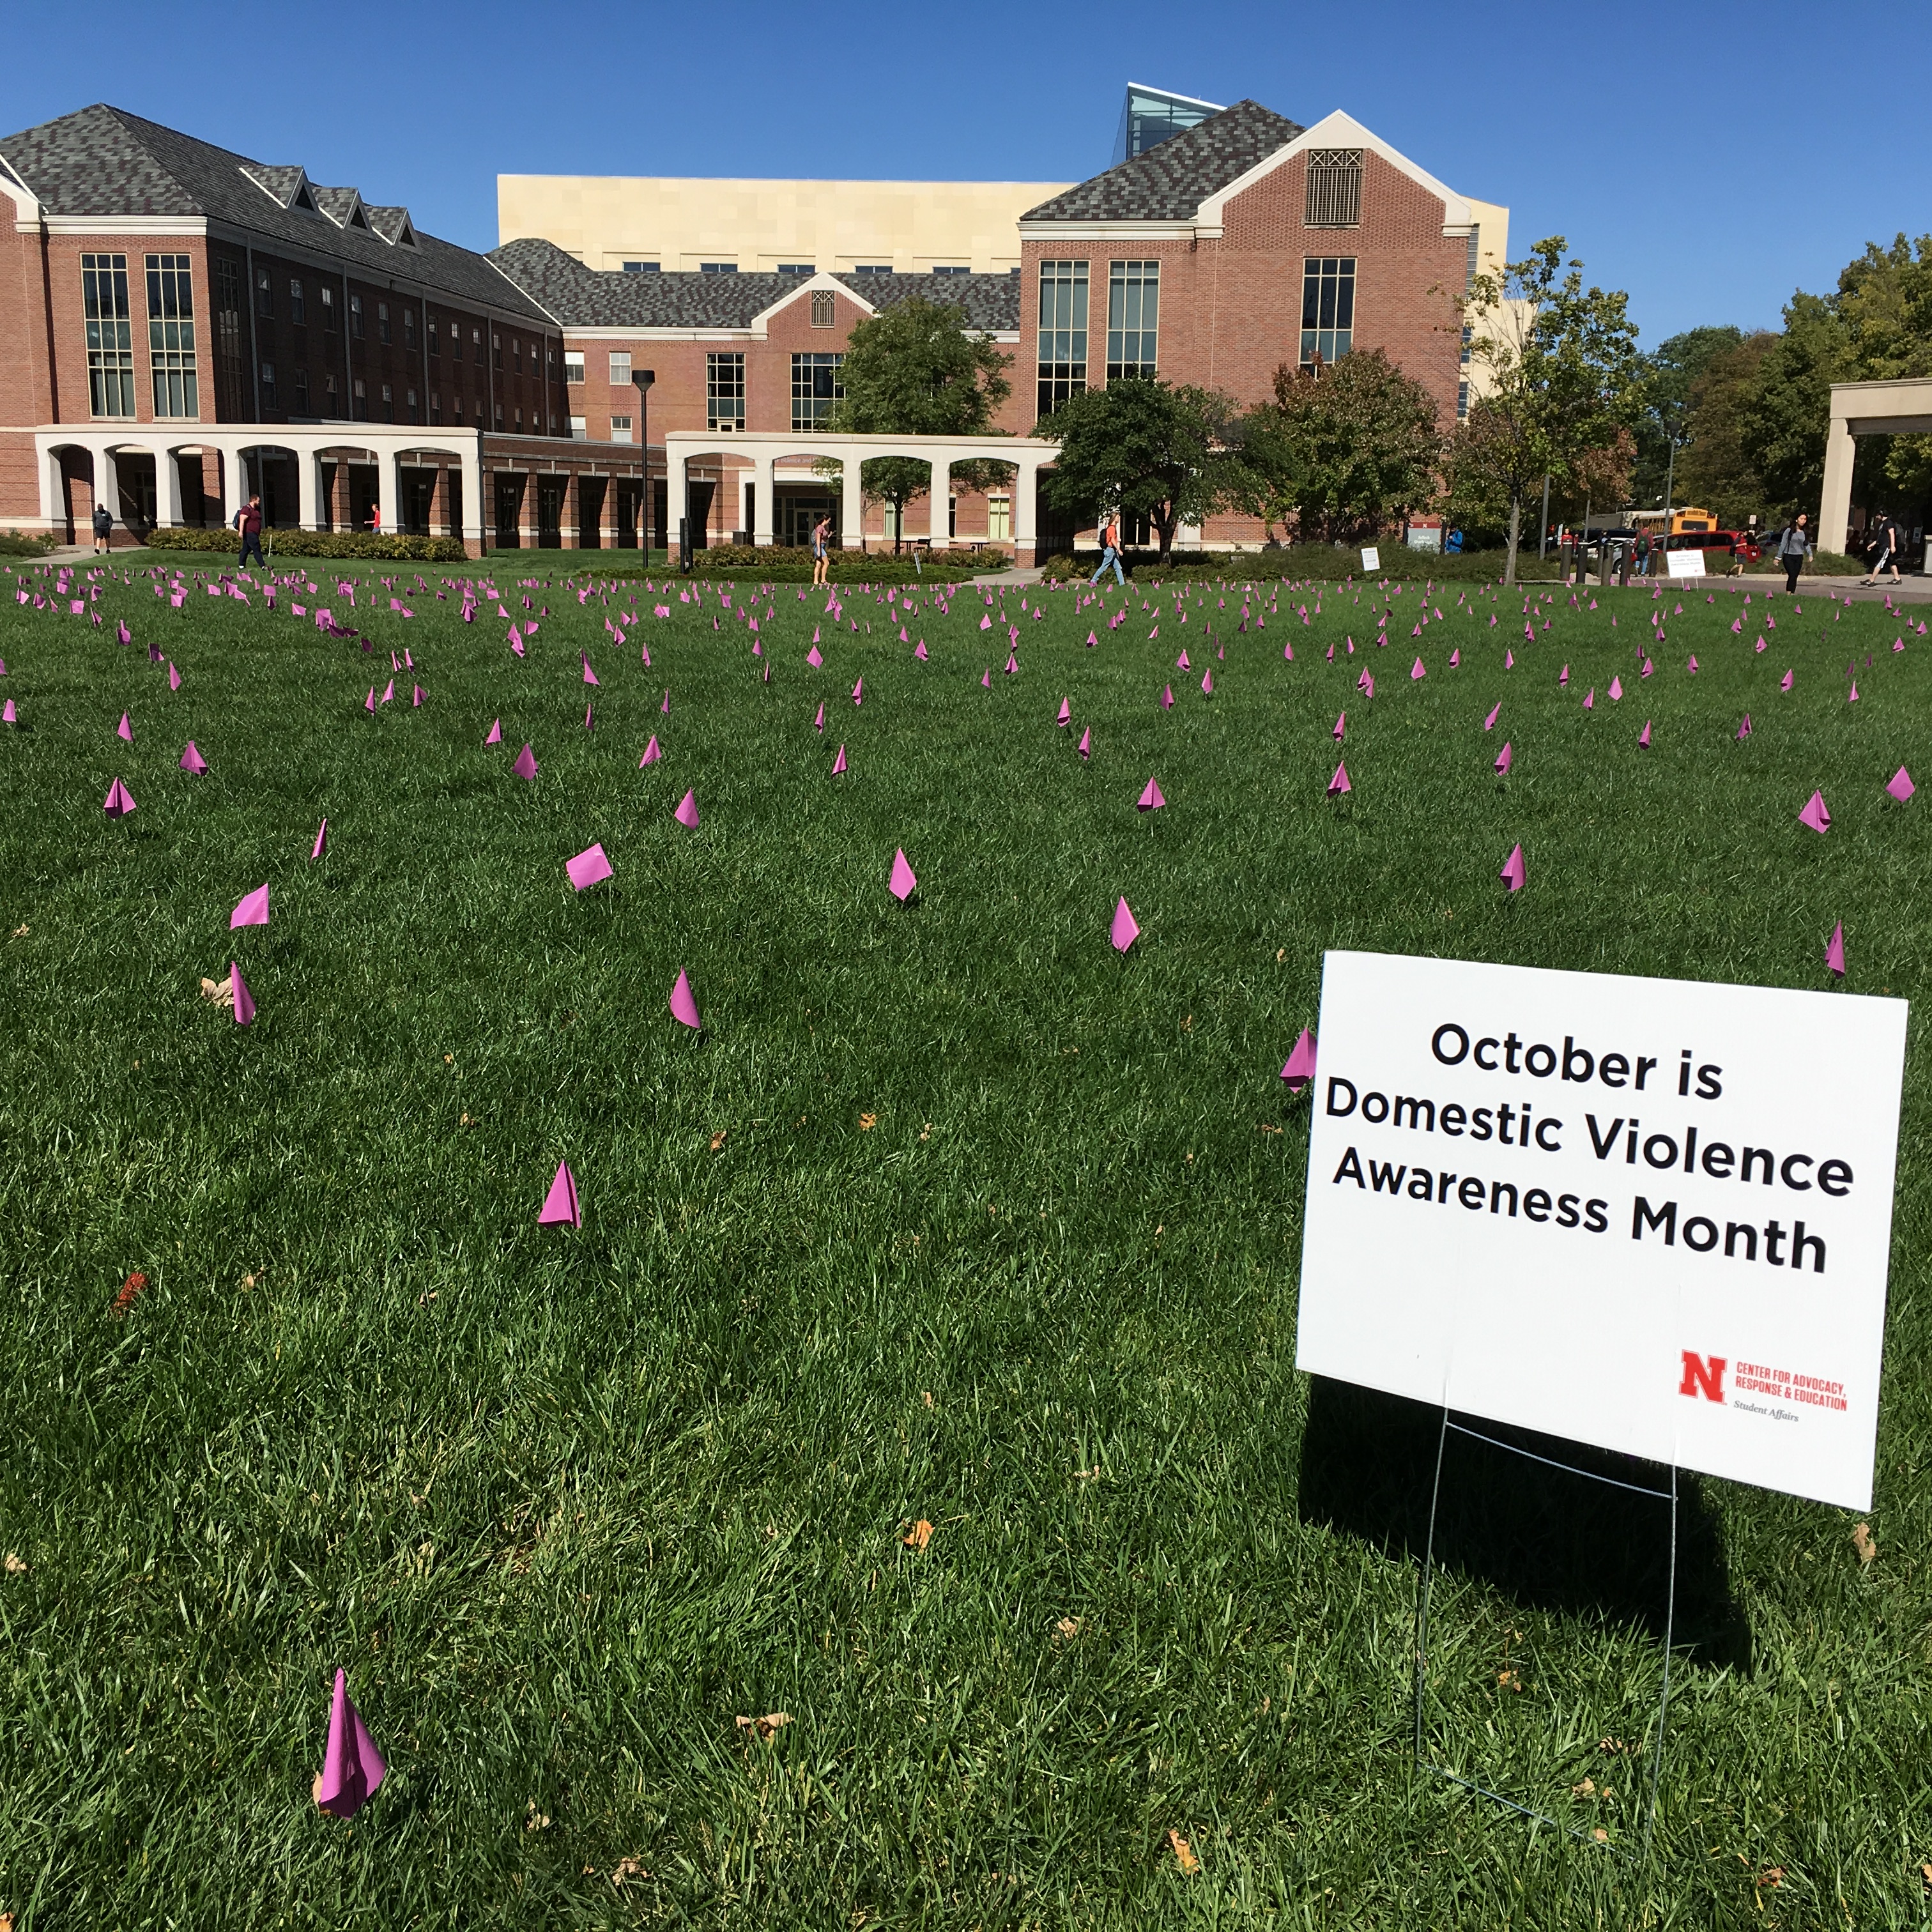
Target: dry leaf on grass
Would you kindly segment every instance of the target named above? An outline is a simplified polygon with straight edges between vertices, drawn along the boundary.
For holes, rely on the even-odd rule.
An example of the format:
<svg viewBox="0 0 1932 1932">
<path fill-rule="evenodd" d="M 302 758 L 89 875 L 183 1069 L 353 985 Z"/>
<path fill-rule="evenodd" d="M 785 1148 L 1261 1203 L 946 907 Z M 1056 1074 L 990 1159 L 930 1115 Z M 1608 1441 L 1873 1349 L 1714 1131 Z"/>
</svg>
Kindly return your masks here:
<svg viewBox="0 0 1932 1932">
<path fill-rule="evenodd" d="M 1078 1619 L 1070 1616 L 1060 1618 L 1054 1625 L 1055 1634 L 1063 1640 L 1070 1640 L 1080 1634 L 1083 1625 Z"/>
<path fill-rule="evenodd" d="M 1595 1796 L 1596 1788 L 1592 1780 L 1586 1776 L 1580 1783 L 1570 1787 L 1571 1795 L 1574 1796 L 1588 1797 Z"/>
<path fill-rule="evenodd" d="M 1505 1668 L 1498 1671 L 1497 1679 L 1499 1687 L 1519 1691 L 1523 1688 L 1519 1673 L 1510 1669 Z"/>
<path fill-rule="evenodd" d="M 877 1124 L 877 1114 L 873 1113 L 863 1113 L 859 1118 L 859 1125 L 862 1131 L 870 1131 Z"/>
<path fill-rule="evenodd" d="M 922 1390 L 922 1395 L 924 1406 L 929 1409 L 934 1406 L 934 1398 L 930 1390 Z"/>
<path fill-rule="evenodd" d="M 1855 1528 L 1852 1534 L 1852 1540 L 1862 1566 L 1869 1566 L 1875 1558 L 1877 1553 L 1876 1542 L 1870 1533 L 1868 1523 L 1862 1521 Z"/>
<path fill-rule="evenodd" d="M 1923 1884 L 1928 1891 L 1932 1891 L 1932 1862 L 1922 1863 L 1920 1868 L 1920 1872 Z M 6 1928 L 0 1925 L 0 1932 L 6 1932 Z"/>
<path fill-rule="evenodd" d="M 0 1932 L 14 1932 L 15 1919 L 14 1916 L 10 1911 L 0 1911 Z"/>
<path fill-rule="evenodd" d="M 218 982 L 203 976 L 200 981 L 200 990 L 202 996 L 220 1008 L 231 1010 L 234 1003 L 232 977 L 225 977 Z"/>
<path fill-rule="evenodd" d="M 719 1130 L 710 1136 L 709 1144 L 710 1150 L 714 1153 L 720 1150 L 725 1143 L 728 1130 Z"/>
<path fill-rule="evenodd" d="M 633 1877 L 648 1878 L 650 1875 L 640 1858 L 634 1856 L 627 1856 L 620 1859 L 610 1874 L 610 1880 L 614 1886 L 620 1886 L 626 1878 Z"/>
<path fill-rule="evenodd" d="M 1594 1840 L 1600 1843 L 1607 1843 L 1608 1832 L 1604 1828 L 1597 1828 L 1593 1830 L 1592 1835 Z"/>
<path fill-rule="evenodd" d="M 1186 1840 L 1180 1835 L 1177 1829 L 1169 1828 L 1167 1836 L 1180 1870 L 1184 1876 L 1192 1876 L 1200 1870 L 1199 1862 Z"/>
<path fill-rule="evenodd" d="M 15 1575 L 26 1574 L 28 1565 L 14 1552 L 8 1552 L 4 1558 L 4 1566 L 7 1574 Z"/>
<path fill-rule="evenodd" d="M 1758 1873 L 1755 1883 L 1760 1888 L 1776 1888 L 1781 1887 L 1784 1875 L 1784 1868 L 1779 1866 L 1767 1866 Z"/>
<path fill-rule="evenodd" d="M 12 936 L 16 938 L 28 936 L 30 928 L 27 924 L 23 923 L 14 930 Z M 0 1928 L 0 1932 L 4 1932 L 4 1928 Z M 10 1926 L 10 1917 L 8 1924 Z"/>
<path fill-rule="evenodd" d="M 927 1548 L 933 1533 L 933 1525 L 929 1521 L 922 1518 L 916 1522 L 911 1529 L 902 1535 L 901 1540 L 904 1546 L 917 1552 L 922 1552 Z"/>
<path fill-rule="evenodd" d="M 755 1718 L 740 1715 L 735 1718 L 736 1726 L 741 1730 L 755 1732 L 760 1741 L 770 1742 L 778 1730 L 794 1720 L 788 1713 L 778 1712 Z"/>
<path fill-rule="evenodd" d="M 148 1279 L 144 1272 L 135 1270 L 127 1276 L 112 1305 L 112 1313 L 124 1316 L 128 1314 L 140 1294 L 148 1284 Z"/>
<path fill-rule="evenodd" d="M 524 1829 L 527 1832 L 542 1830 L 548 1828 L 552 1822 L 548 1816 L 538 1812 L 534 1799 L 529 1801 Z"/>
</svg>

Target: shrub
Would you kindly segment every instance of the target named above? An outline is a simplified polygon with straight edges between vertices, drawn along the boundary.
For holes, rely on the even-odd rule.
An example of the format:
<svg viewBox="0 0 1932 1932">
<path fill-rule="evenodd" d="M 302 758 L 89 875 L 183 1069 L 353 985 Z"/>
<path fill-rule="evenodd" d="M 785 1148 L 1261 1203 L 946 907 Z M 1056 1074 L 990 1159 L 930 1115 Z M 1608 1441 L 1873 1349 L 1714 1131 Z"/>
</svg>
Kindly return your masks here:
<svg viewBox="0 0 1932 1932">
<path fill-rule="evenodd" d="M 0 556 L 34 557 L 42 556 L 56 546 L 56 538 L 50 535 L 0 531 Z"/>
<path fill-rule="evenodd" d="M 467 560 L 463 543 L 453 538 L 359 532 L 278 530 L 263 532 L 264 548 L 287 556 L 448 562 Z M 239 554 L 242 542 L 238 532 L 229 528 L 157 527 L 148 532 L 146 542 L 150 549 Z"/>
<path fill-rule="evenodd" d="M 834 583 L 908 584 L 923 581 L 950 583 L 1009 568 L 1011 558 L 1002 551 L 950 549 L 934 554 L 909 550 L 898 554 L 834 550 L 831 554 L 830 577 Z M 772 582 L 810 582 L 813 560 L 808 548 L 779 546 L 716 545 L 692 553 L 693 574 L 708 578 L 722 576 Z"/>
<path fill-rule="evenodd" d="M 1363 578 L 1359 549 L 1316 544 L 1298 544 L 1252 551 L 1174 551 L 1166 567 L 1160 566 L 1156 551 L 1129 552 L 1124 559 L 1130 574 L 1156 580 L 1208 578 L 1239 581 L 1339 581 L 1349 576 Z M 1446 554 L 1411 550 L 1398 542 L 1380 545 L 1382 566 L 1375 581 L 1499 582 L 1505 561 L 1502 550 Z M 1090 579 L 1100 560 L 1098 550 L 1071 555 L 1063 554 L 1046 560 L 1045 574 L 1060 581 Z M 1554 556 L 1540 562 L 1534 554 L 1518 555 L 1519 581 L 1552 581 L 1560 575 Z"/>
</svg>

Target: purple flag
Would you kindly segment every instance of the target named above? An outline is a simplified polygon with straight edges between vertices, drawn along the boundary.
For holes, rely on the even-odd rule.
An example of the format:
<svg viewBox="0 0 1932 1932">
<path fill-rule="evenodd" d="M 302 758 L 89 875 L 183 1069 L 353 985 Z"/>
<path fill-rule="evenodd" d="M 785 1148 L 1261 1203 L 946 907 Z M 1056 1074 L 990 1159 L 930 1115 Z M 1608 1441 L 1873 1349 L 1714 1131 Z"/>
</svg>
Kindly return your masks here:
<svg viewBox="0 0 1932 1932">
<path fill-rule="evenodd" d="M 1526 881 L 1526 869 L 1522 845 L 1519 843 L 1514 847 L 1499 875 L 1511 893 L 1521 890 Z"/>
<path fill-rule="evenodd" d="M 169 680 L 171 690 L 178 691 L 182 682 L 181 674 L 170 660 L 169 668 Z"/>
<path fill-rule="evenodd" d="M 1332 734 L 1334 740 L 1338 742 L 1342 742 L 1345 737 L 1346 724 L 1346 710 L 1338 715 Z"/>
<path fill-rule="evenodd" d="M 1828 969 L 1834 975 L 1843 978 L 1846 971 L 1842 922 L 1836 924 L 1826 949 L 1826 962 Z"/>
<path fill-rule="evenodd" d="M 640 760 L 640 770 L 659 760 L 662 755 L 658 739 L 652 734 Z"/>
<path fill-rule="evenodd" d="M 675 809 L 674 815 L 677 822 L 689 829 L 695 829 L 699 823 L 699 814 L 694 797 L 694 788 L 688 790 Z"/>
<path fill-rule="evenodd" d="M 269 887 L 266 884 L 244 896 L 232 910 L 230 922 L 231 930 L 249 926 L 266 926 L 269 922 Z"/>
<path fill-rule="evenodd" d="M 834 776 L 843 774 L 847 770 L 847 760 L 844 746 L 842 743 L 838 748 L 832 771 Z"/>
<path fill-rule="evenodd" d="M 1292 1093 L 1299 1094 L 1314 1077 L 1316 1066 L 1316 1040 L 1313 1033 L 1304 1026 L 1280 1076 L 1288 1084 Z"/>
<path fill-rule="evenodd" d="M 123 740 L 130 744 L 133 741 L 133 735 L 129 716 L 124 710 L 116 728 L 116 733 Z"/>
<path fill-rule="evenodd" d="M 1652 739 L 1652 722 L 1647 719 L 1638 740 L 1638 742 L 1640 748 L 1647 749 L 1650 748 Z"/>
<path fill-rule="evenodd" d="M 566 862 L 567 874 L 574 889 L 580 893 L 590 886 L 613 876 L 612 868 L 600 842 Z"/>
<path fill-rule="evenodd" d="M 320 1810 L 343 1820 L 352 1818 L 382 1784 L 386 1773 L 386 1763 L 374 1744 L 360 1715 L 346 1691 L 345 1672 L 339 1668 L 336 1673 L 323 1769 L 312 1784 L 312 1798 Z"/>
<path fill-rule="evenodd" d="M 513 765 L 513 773 L 522 779 L 534 782 L 538 767 L 530 745 L 526 742 Z"/>
<path fill-rule="evenodd" d="M 1140 930 L 1124 898 L 1119 899 L 1112 920 L 1110 935 L 1112 945 L 1117 951 L 1124 953 L 1132 946 L 1138 936 Z"/>
<path fill-rule="evenodd" d="M 1620 701 L 1623 693 L 1620 678 L 1614 676 L 1608 694 L 1612 701 Z"/>
<path fill-rule="evenodd" d="M 494 720 L 484 741 L 486 746 L 500 743 L 502 738 L 500 718 Z"/>
<path fill-rule="evenodd" d="M 255 1003 L 241 974 L 238 962 L 231 961 L 230 983 L 232 990 L 233 1015 L 236 1024 L 243 1027 L 251 1024 L 256 1012 Z"/>
<path fill-rule="evenodd" d="M 1901 803 L 1909 801 L 1916 790 L 1905 766 L 1902 765 L 1885 788 L 1894 799 Z"/>
<path fill-rule="evenodd" d="M 701 1022 L 686 973 L 681 968 L 670 996 L 670 1010 L 674 1017 L 682 1024 L 694 1030 L 701 1030 Z"/>
<path fill-rule="evenodd" d="M 1511 744 L 1506 741 L 1494 763 L 1494 769 L 1500 775 L 1507 775 L 1510 770 L 1513 761 L 1513 748 Z"/>
<path fill-rule="evenodd" d="M 861 705 L 862 702 L 862 676 L 855 683 L 851 694 L 853 700 L 856 706 Z"/>
<path fill-rule="evenodd" d="M 1743 718 L 1736 736 L 1737 741 L 1741 742 L 1750 736 L 1752 728 L 1749 716 L 1747 712 Z"/>
<path fill-rule="evenodd" d="M 928 652 L 922 638 L 916 646 L 914 654 L 916 660 L 922 662 L 928 662 Z"/>
<path fill-rule="evenodd" d="M 1411 674 L 1412 681 L 1418 681 L 1426 676 L 1426 668 L 1419 656 L 1414 659 Z"/>
<path fill-rule="evenodd" d="M 903 903 L 908 898 L 916 886 L 916 878 L 902 849 L 896 850 L 889 882 L 889 889 L 894 896 Z"/>
<path fill-rule="evenodd" d="M 824 662 L 815 643 L 808 651 L 807 662 L 814 668 L 820 668 Z"/>
<path fill-rule="evenodd" d="M 328 820 L 325 816 L 320 826 L 314 843 L 311 854 L 311 862 L 318 860 L 324 855 L 326 848 L 328 830 Z"/>
<path fill-rule="evenodd" d="M 1070 700 L 1064 698 L 1057 717 L 1057 724 L 1064 729 L 1070 724 Z"/>
<path fill-rule="evenodd" d="M 1826 832 L 1831 822 L 1831 818 L 1820 790 L 1815 790 L 1798 815 L 1800 823 L 1821 835 Z"/>
<path fill-rule="evenodd" d="M 587 686 L 596 686 L 599 684 L 599 681 L 590 664 L 586 654 L 580 654 L 583 668 L 583 682 Z"/>
<path fill-rule="evenodd" d="M 121 780 L 117 777 L 112 780 L 104 802 L 104 810 L 110 818 L 121 818 L 133 812 L 136 808 L 135 802 Z"/>
<path fill-rule="evenodd" d="M 1327 796 L 1332 797 L 1346 794 L 1352 791 L 1352 787 L 1344 763 L 1339 764 L 1327 788 Z"/>
<path fill-rule="evenodd" d="M 180 760 L 181 768 L 193 775 L 202 775 L 207 769 L 206 763 L 191 739 L 188 742 Z"/>
<path fill-rule="evenodd" d="M 1162 710 L 1171 709 L 1174 701 L 1170 686 L 1164 687 L 1160 701 Z"/>
<path fill-rule="evenodd" d="M 1780 688 L 1782 692 L 1789 692 L 1793 687 L 1793 672 L 1788 669 L 1781 680 Z"/>
<path fill-rule="evenodd" d="M 565 1225 L 579 1228 L 582 1225 L 582 1215 L 576 1184 L 566 1162 L 560 1162 L 538 1215 L 538 1226 Z"/>
<path fill-rule="evenodd" d="M 1083 728 L 1083 734 L 1078 748 L 1079 754 L 1084 760 L 1088 760 L 1090 754 L 1090 745 L 1091 736 L 1090 728 Z"/>
<path fill-rule="evenodd" d="M 1155 779 L 1150 778 L 1138 801 L 1138 808 L 1143 812 L 1164 808 L 1166 801 Z"/>
</svg>

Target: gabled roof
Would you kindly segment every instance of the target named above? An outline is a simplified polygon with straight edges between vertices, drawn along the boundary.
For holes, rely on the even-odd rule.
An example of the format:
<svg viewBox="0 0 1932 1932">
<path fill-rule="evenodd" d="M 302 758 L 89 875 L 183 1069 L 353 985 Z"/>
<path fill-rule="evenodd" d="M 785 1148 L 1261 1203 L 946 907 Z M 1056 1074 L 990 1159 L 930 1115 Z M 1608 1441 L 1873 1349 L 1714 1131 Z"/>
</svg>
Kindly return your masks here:
<svg viewBox="0 0 1932 1932">
<path fill-rule="evenodd" d="M 544 238 L 524 238 L 503 244 L 489 258 L 502 272 L 567 328 L 748 330 L 773 308 L 812 286 L 834 282 L 872 309 L 890 306 L 916 294 L 962 306 L 970 327 L 998 332 L 1018 328 L 1018 278 L 1010 274 L 934 275 L 826 275 L 671 272 L 646 274 L 592 269 Z"/>
<path fill-rule="evenodd" d="M 48 217 L 196 218 L 253 232 L 272 248 L 278 242 L 301 254 L 328 255 L 373 280 L 386 280 L 398 273 L 398 249 L 372 229 L 356 190 L 316 188 L 295 164 L 264 164 L 109 106 L 97 104 L 16 134 L 0 136 L 0 158 Z M 482 254 L 422 233 L 397 209 L 415 244 L 406 259 L 408 278 L 460 302 L 542 320 L 542 310 Z M 328 220 L 318 221 L 300 202 L 304 191 Z"/>
<path fill-rule="evenodd" d="M 1138 156 L 1083 182 L 1021 215 L 1021 223 L 1187 221 L 1193 219 L 1202 202 L 1300 135 L 1304 129 L 1251 100 L 1244 100 Z"/>
<path fill-rule="evenodd" d="M 416 246 L 415 235 L 406 208 L 364 205 L 364 210 L 370 229 L 388 244 L 412 248 Z"/>
</svg>

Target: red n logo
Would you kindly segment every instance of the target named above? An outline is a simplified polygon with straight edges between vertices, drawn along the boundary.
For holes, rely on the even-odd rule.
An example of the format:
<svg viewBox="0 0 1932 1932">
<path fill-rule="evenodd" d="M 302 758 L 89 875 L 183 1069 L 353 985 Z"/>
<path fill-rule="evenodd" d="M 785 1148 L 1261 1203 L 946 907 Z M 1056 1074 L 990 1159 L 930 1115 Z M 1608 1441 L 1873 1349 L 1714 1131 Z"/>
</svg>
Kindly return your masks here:
<svg viewBox="0 0 1932 1932">
<path fill-rule="evenodd" d="M 1683 1375 L 1679 1390 L 1680 1395 L 1694 1397 L 1700 1393 L 1708 1400 L 1724 1402 L 1723 1382 L 1727 1359 L 1714 1356 L 1706 1358 L 1688 1350 L 1682 1352 Z"/>
</svg>

